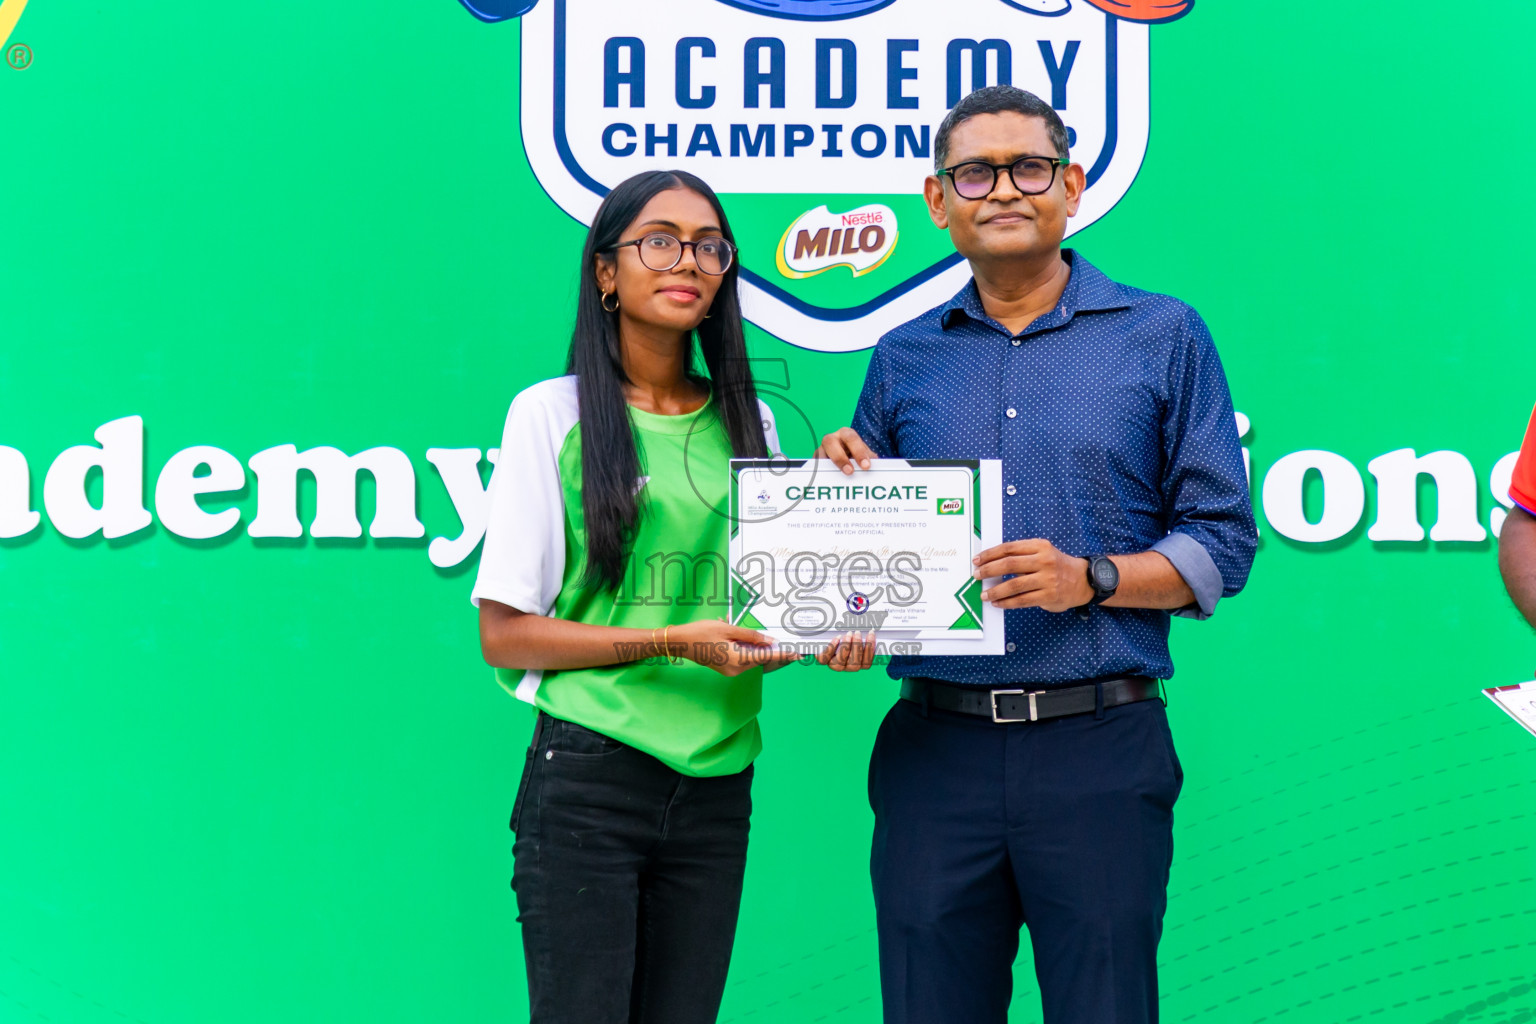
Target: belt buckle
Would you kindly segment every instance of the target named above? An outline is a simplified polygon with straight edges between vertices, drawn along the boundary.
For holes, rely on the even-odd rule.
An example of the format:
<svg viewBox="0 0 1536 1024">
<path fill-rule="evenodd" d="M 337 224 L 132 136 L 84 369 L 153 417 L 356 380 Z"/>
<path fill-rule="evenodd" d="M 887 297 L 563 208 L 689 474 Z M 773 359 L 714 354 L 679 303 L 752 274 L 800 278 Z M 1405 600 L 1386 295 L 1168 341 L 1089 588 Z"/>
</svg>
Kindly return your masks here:
<svg viewBox="0 0 1536 1024">
<path fill-rule="evenodd" d="M 1038 720 L 1038 713 L 1036 705 L 1036 697 L 1039 691 L 1026 691 L 1022 689 L 1013 689 L 1009 690 L 990 690 L 990 696 L 993 722 L 1000 724 L 1026 722 L 1034 722 Z M 1029 712 L 1029 718 L 1008 718 L 1000 717 L 997 700 L 999 696 L 1011 696 L 1009 695 L 1028 696 Z"/>
</svg>

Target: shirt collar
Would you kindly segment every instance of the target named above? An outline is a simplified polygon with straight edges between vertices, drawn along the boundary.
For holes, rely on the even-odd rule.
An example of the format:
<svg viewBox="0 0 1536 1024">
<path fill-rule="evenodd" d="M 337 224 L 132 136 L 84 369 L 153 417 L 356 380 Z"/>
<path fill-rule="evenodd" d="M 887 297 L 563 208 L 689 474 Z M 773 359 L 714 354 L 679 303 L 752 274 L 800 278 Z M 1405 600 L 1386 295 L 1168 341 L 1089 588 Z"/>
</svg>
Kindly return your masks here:
<svg viewBox="0 0 1536 1024">
<path fill-rule="evenodd" d="M 1130 290 L 1110 279 L 1074 250 L 1065 248 L 1061 253 L 1071 269 L 1071 274 L 1065 290 L 1055 309 L 1036 320 L 1029 330 L 1059 326 L 1068 322 L 1078 313 L 1126 309 L 1132 305 Z M 990 322 L 990 317 L 985 312 L 973 277 L 940 311 L 940 324 L 943 329 L 949 329 L 962 315 L 983 323 Z"/>
</svg>

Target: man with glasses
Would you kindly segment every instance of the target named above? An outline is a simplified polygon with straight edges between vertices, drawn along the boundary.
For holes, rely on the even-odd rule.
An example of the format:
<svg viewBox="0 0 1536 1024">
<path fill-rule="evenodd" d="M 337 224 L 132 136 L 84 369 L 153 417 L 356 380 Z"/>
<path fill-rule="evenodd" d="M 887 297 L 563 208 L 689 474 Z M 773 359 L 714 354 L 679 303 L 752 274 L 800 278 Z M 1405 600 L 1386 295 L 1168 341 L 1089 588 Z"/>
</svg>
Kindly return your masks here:
<svg viewBox="0 0 1536 1024">
<path fill-rule="evenodd" d="M 886 1024 L 1004 1024 L 1021 924 L 1030 929 L 1046 1024 L 1146 1024 L 1158 1018 L 1156 963 L 1172 855 L 1172 809 L 1183 782 L 1157 682 L 1173 675 L 1168 646 L 1170 613 L 1204 618 L 1246 582 L 1257 540 L 1228 383 L 1204 322 L 1183 302 L 1117 284 L 1061 243 L 1086 187 L 1084 170 L 1069 159 L 1067 130 L 1048 103 L 1008 85 L 972 92 L 948 115 L 935 136 L 936 172 L 924 185 L 930 214 L 969 262 L 974 278 L 952 300 L 885 335 L 874 352 L 852 426 L 823 437 L 822 451 L 850 475 L 876 457 L 1002 459 L 1005 543 L 978 554 L 975 575 L 992 582 L 984 597 L 1005 610 L 1005 655 L 900 657 L 890 663 L 903 695 L 882 722 L 870 766 L 870 799 L 876 818 L 872 860 Z"/>
</svg>

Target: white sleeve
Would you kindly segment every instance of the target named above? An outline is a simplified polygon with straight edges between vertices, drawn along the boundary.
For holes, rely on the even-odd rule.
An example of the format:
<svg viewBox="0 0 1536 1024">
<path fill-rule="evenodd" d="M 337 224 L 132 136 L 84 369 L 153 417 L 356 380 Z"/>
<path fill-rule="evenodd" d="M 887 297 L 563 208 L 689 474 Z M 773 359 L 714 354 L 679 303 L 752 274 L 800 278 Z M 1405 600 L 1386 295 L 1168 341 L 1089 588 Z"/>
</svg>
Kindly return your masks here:
<svg viewBox="0 0 1536 1024">
<path fill-rule="evenodd" d="M 781 454 L 774 416 L 772 410 L 762 399 L 758 399 L 767 449 L 769 457 Z"/>
<path fill-rule="evenodd" d="M 565 569 L 565 513 L 558 461 L 566 431 L 537 386 L 519 394 L 512 404 L 507 417 L 499 457 L 490 485 L 490 507 L 479 568 L 470 600 L 477 606 L 484 597 L 525 612 L 543 615 L 550 612 L 559 593 Z"/>
</svg>

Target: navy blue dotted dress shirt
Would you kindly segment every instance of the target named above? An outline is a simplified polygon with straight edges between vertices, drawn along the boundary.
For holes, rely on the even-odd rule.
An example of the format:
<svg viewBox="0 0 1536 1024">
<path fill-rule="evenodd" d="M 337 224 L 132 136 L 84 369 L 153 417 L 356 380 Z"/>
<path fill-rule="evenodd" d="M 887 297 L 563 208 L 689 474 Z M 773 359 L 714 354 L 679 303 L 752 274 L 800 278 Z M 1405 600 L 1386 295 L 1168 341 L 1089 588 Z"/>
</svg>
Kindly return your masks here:
<svg viewBox="0 0 1536 1024">
<path fill-rule="evenodd" d="M 1256 528 L 1228 383 L 1208 330 L 1198 313 L 1181 301 L 1114 283 L 1079 254 L 1063 250 L 1072 273 L 1059 304 L 1017 336 L 985 314 L 973 280 L 954 299 L 885 334 L 874 351 L 852 426 L 880 457 L 1002 460 L 1003 541 L 1043 538 L 1074 557 L 1159 550 L 1176 567 L 1196 595 L 1196 603 L 1179 613 L 1203 619 L 1245 584 L 1256 548 Z M 921 675 L 966 685 L 1051 684 L 1137 674 L 1167 679 L 1172 675 L 1168 611 L 1095 607 L 1084 617 L 1034 608 L 1005 610 L 1006 655 L 894 657 L 888 670 L 894 678 Z"/>
</svg>

